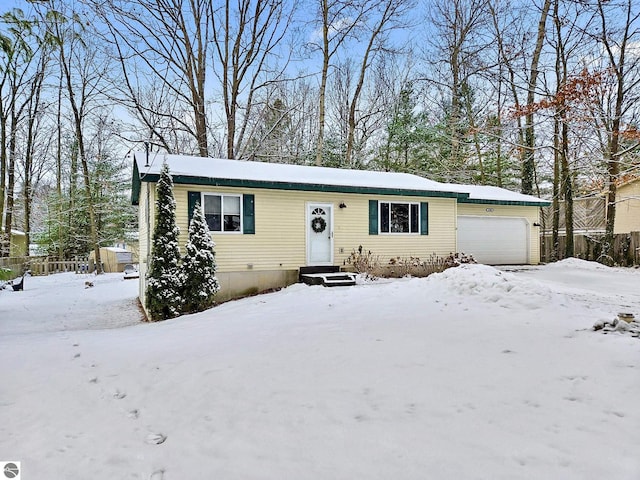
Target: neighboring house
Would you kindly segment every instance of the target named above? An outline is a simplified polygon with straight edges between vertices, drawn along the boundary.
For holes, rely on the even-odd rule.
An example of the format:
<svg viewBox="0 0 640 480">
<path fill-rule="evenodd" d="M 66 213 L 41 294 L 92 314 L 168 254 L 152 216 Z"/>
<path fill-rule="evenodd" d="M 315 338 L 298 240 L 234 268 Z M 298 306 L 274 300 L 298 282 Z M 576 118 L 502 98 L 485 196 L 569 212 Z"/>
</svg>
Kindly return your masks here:
<svg viewBox="0 0 640 480">
<path fill-rule="evenodd" d="M 574 234 L 599 234 L 605 232 L 606 224 L 606 198 L 602 195 L 586 197 L 578 197 L 573 199 L 573 224 Z M 545 230 L 543 234 L 551 236 L 553 228 L 553 206 L 551 205 L 542 209 Z M 561 236 L 566 235 L 566 201 L 559 201 L 559 226 L 558 231 Z"/>
<path fill-rule="evenodd" d="M 100 256 L 103 267 L 103 271 L 106 273 L 110 273 L 123 272 L 126 265 L 137 263 L 137 259 L 134 252 L 120 247 L 100 247 Z M 90 271 L 93 271 L 95 260 L 95 251 L 92 250 L 89 255 Z"/>
<path fill-rule="evenodd" d="M 140 299 L 146 289 L 145 274 L 150 253 L 156 197 L 155 187 L 163 162 L 167 163 L 173 178 L 177 222 L 181 232 L 180 243 L 182 250 L 187 241 L 189 217 L 196 202 L 201 202 L 216 245 L 217 275 L 222 287 L 217 298 L 223 300 L 297 282 L 300 266 L 343 266 L 349 255 L 361 245 L 385 262 L 391 258 L 415 256 L 425 258 L 434 253 L 443 257 L 455 251 L 470 254 L 485 264 L 535 264 L 539 262 L 539 208 L 550 203 L 534 197 L 511 192 L 500 188 L 444 184 L 410 174 L 329 168 L 194 157 L 153 153 L 147 159 L 144 153 L 134 153 L 131 201 L 139 207 Z"/>
<path fill-rule="evenodd" d="M 622 184 L 617 188 L 616 201 L 616 207 L 614 229 L 614 234 L 623 233 L 628 233 L 636 231 L 640 231 L 640 176 Z"/>
<path fill-rule="evenodd" d="M 26 233 L 16 230 L 11 230 L 10 243 L 10 250 L 9 257 L 21 257 L 27 255 L 27 248 Z"/>
</svg>

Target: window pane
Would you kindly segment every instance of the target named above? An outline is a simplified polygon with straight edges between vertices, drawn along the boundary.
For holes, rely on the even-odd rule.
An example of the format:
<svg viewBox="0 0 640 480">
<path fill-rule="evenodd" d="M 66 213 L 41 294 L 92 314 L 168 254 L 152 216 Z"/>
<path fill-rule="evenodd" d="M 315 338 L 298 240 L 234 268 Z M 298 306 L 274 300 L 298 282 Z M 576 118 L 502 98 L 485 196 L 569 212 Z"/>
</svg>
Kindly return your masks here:
<svg viewBox="0 0 640 480">
<path fill-rule="evenodd" d="M 411 232 L 414 233 L 419 233 L 419 205 L 415 204 L 411 204 L 410 209 L 411 207 L 411 217 L 410 219 L 411 223 Z"/>
<path fill-rule="evenodd" d="M 240 231 L 240 215 L 224 215 L 224 231 L 228 232 L 231 231 Z"/>
<path fill-rule="evenodd" d="M 380 232 L 389 232 L 389 203 L 380 203 Z"/>
<path fill-rule="evenodd" d="M 240 231 L 240 197 L 232 196 L 224 196 L 223 200 L 224 218 L 224 231 Z"/>
<path fill-rule="evenodd" d="M 204 210 L 205 214 L 221 214 L 221 197 L 216 195 L 205 195 L 204 200 Z"/>
<path fill-rule="evenodd" d="M 240 213 L 240 197 L 230 196 L 224 196 L 224 215 L 230 214 L 234 214 L 239 215 Z"/>
<path fill-rule="evenodd" d="M 221 197 L 214 195 L 204 195 L 204 211 L 205 219 L 208 225 L 210 231 L 221 231 Z"/>
<path fill-rule="evenodd" d="M 396 233 L 409 233 L 409 204 L 391 204 L 391 232 Z"/>
</svg>

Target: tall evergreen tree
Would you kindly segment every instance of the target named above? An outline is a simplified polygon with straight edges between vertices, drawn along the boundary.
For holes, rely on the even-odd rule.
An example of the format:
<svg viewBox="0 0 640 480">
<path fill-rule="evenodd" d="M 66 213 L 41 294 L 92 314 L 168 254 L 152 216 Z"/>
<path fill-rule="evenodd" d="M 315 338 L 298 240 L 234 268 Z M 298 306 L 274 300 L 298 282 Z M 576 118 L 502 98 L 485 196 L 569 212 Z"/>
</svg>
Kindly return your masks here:
<svg viewBox="0 0 640 480">
<path fill-rule="evenodd" d="M 148 284 L 146 294 L 146 306 L 151 320 L 156 321 L 172 318 L 181 314 L 183 301 L 181 294 L 182 284 L 182 275 L 179 268 L 180 256 L 178 241 L 179 231 L 175 216 L 176 204 L 173 194 L 173 182 L 166 162 L 162 168 L 156 191 L 157 196 L 156 207 L 156 219 L 152 242 L 152 250 L 149 270 L 147 274 Z"/>
<path fill-rule="evenodd" d="M 184 284 L 183 289 L 184 309 L 185 313 L 201 311 L 213 306 L 215 293 L 220 289 L 219 283 L 215 275 L 216 265 L 214 249 L 215 245 L 212 239 L 199 202 L 195 206 L 192 219 L 189 228 L 189 240 L 186 246 L 186 254 L 183 261 Z"/>
</svg>

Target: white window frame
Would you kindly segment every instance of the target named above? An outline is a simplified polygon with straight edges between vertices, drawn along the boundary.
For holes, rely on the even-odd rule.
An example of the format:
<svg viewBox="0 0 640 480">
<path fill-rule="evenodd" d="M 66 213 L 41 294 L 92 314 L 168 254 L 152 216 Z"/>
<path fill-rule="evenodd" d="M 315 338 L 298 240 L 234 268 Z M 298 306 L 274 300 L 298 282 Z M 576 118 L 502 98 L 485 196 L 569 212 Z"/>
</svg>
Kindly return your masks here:
<svg viewBox="0 0 640 480">
<path fill-rule="evenodd" d="M 378 231 L 380 235 L 420 235 L 421 223 L 421 206 L 419 202 L 399 201 L 386 201 L 378 200 Z M 395 232 L 391 231 L 391 205 L 395 204 L 407 205 L 409 209 L 409 232 Z M 383 222 L 382 217 L 383 213 L 382 204 L 389 204 L 389 231 L 383 231 L 382 228 Z M 417 206 L 417 231 L 411 231 L 411 210 L 412 206 Z"/>
<path fill-rule="evenodd" d="M 201 192 L 201 203 L 203 211 L 203 215 L 207 215 L 204 209 L 205 203 L 205 196 L 214 196 L 221 197 L 221 230 L 218 231 L 209 229 L 209 231 L 218 234 L 243 234 L 243 195 L 241 194 L 224 193 L 208 192 Z M 240 213 L 239 211 L 240 221 L 240 225 L 239 230 L 229 231 L 224 230 L 224 197 L 233 197 L 239 199 Z"/>
</svg>

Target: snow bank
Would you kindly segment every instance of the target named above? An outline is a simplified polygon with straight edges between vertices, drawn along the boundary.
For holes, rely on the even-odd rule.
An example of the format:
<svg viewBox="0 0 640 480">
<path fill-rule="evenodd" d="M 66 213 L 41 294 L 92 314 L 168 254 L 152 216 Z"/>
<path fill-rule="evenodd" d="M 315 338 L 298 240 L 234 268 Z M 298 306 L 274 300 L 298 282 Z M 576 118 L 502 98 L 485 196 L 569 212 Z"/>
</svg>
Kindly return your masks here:
<svg viewBox="0 0 640 480">
<path fill-rule="evenodd" d="M 550 263 L 544 266 L 544 268 L 553 270 L 560 269 L 577 269 L 586 270 L 601 271 L 610 269 L 610 267 L 594 261 L 588 261 L 574 257 L 570 257 L 556 262 Z"/>
<path fill-rule="evenodd" d="M 522 278 L 510 273 L 502 271 L 490 266 L 475 264 L 465 264 L 457 267 L 448 269 L 441 273 L 427 277 L 427 284 L 443 293 L 455 294 L 461 296 L 475 296 L 480 302 L 494 303 L 504 308 L 513 309 L 523 308 L 532 309 L 539 309 L 550 301 L 554 295 L 548 287 L 532 279 Z"/>
</svg>

